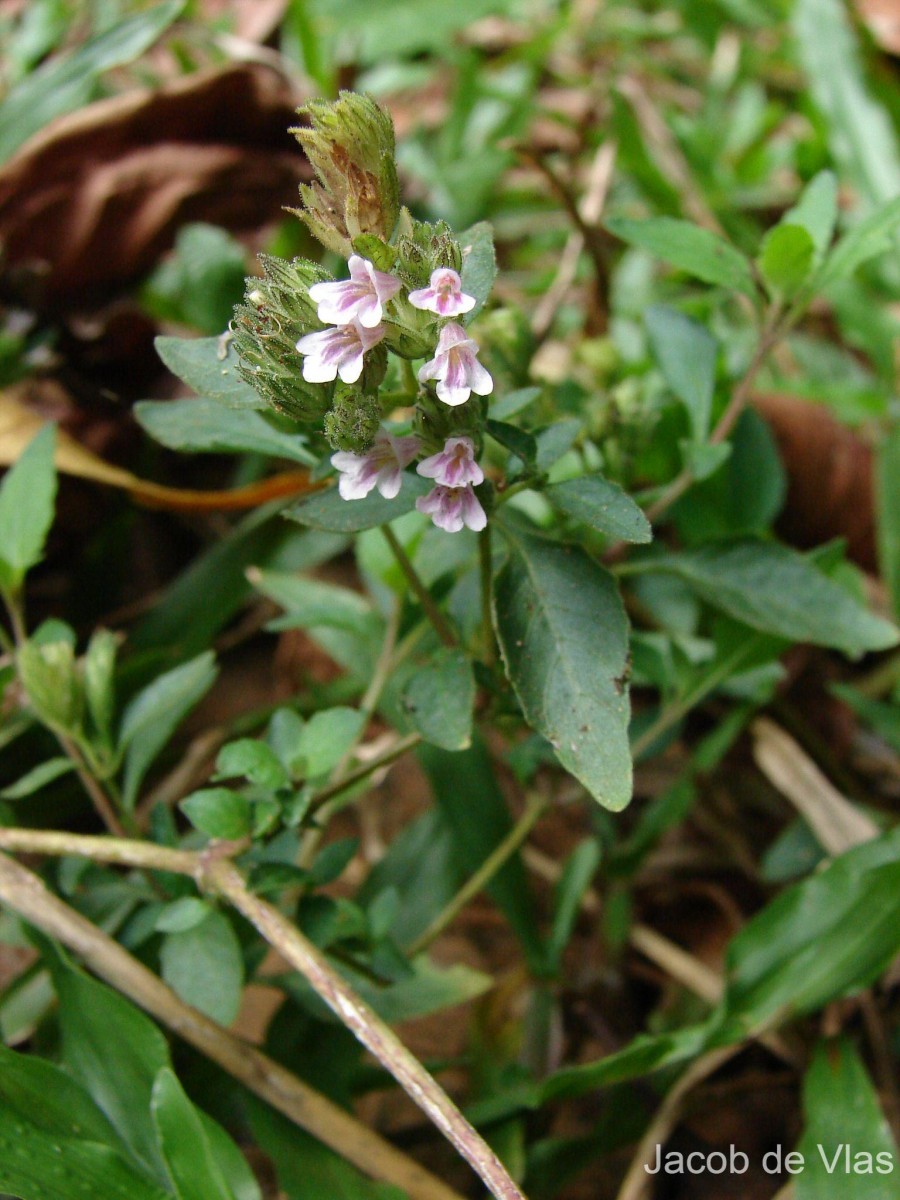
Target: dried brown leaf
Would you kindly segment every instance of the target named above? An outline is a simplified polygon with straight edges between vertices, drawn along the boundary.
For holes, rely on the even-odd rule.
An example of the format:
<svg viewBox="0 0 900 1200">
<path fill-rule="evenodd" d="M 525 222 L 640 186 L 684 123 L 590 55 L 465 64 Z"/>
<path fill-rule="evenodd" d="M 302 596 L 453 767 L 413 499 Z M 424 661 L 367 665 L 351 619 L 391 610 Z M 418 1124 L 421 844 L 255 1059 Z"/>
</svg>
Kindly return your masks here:
<svg viewBox="0 0 900 1200">
<path fill-rule="evenodd" d="M 57 120 L 31 139 L 0 170 L 0 243 L 4 248 L 4 269 L 39 281 L 40 306 L 91 305 L 145 273 L 172 243 L 179 225 L 199 219 L 237 230 L 257 228 L 275 218 L 295 198 L 297 182 L 309 174 L 304 157 L 287 131 L 300 99 L 293 84 L 271 68 L 254 62 L 191 75 L 154 91 L 133 91 L 95 103 Z"/>
<path fill-rule="evenodd" d="M 753 396 L 754 407 L 770 423 L 788 475 L 788 492 L 783 514 L 779 521 L 779 530 L 787 540 L 801 548 L 810 548 L 837 537 L 847 538 L 849 556 L 868 572 L 876 573 L 877 567 L 873 494 L 873 456 L 871 448 L 856 432 L 841 423 L 823 406 L 787 394 L 767 393 Z"/>
<path fill-rule="evenodd" d="M 58 470 L 63 473 L 127 491 L 132 499 L 146 507 L 179 511 L 223 511 L 248 509 L 282 496 L 293 496 L 314 490 L 318 485 L 310 483 L 308 471 L 301 470 L 282 473 L 248 486 L 222 491 L 189 490 L 169 487 L 141 479 L 129 471 L 108 463 L 61 429 L 58 434 L 55 461 Z M 11 390 L 0 394 L 0 465 L 8 466 L 15 462 L 45 422 L 44 418 L 24 403 Z"/>
</svg>

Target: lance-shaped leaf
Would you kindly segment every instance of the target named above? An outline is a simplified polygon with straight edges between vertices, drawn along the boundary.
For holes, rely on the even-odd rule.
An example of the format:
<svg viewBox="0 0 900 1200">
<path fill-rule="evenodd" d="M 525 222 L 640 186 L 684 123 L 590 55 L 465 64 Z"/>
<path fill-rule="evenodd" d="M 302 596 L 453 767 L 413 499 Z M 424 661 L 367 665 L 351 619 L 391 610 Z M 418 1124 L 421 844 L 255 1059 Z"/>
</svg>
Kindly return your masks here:
<svg viewBox="0 0 900 1200">
<path fill-rule="evenodd" d="M 629 626 L 614 578 L 579 548 L 546 541 L 511 525 L 503 526 L 511 552 L 495 580 L 494 619 L 506 669 L 529 723 L 549 740 L 561 762 L 605 808 L 621 810 L 631 798 L 631 760 L 628 741 L 629 707 L 626 683 Z"/>
</svg>

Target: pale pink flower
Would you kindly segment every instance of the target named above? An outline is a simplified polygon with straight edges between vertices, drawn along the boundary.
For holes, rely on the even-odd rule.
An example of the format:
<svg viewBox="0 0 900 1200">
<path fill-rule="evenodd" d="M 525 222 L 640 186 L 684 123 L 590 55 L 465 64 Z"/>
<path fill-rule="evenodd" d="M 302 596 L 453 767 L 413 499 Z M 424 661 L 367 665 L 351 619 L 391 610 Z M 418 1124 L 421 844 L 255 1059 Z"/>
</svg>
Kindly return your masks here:
<svg viewBox="0 0 900 1200">
<path fill-rule="evenodd" d="M 318 319 L 327 324 L 345 325 L 356 319 L 365 328 L 376 328 L 383 319 L 383 307 L 400 289 L 400 281 L 391 275 L 377 270 L 369 260 L 353 254 L 348 261 L 350 280 L 318 283 L 309 288 L 310 298 L 318 305 Z"/>
<path fill-rule="evenodd" d="M 402 470 L 414 459 L 419 450 L 419 443 L 417 437 L 394 437 L 382 428 L 369 451 L 363 455 L 341 451 L 332 455 L 331 462 L 341 474 L 339 489 L 341 497 L 346 500 L 362 499 L 376 487 L 384 499 L 393 499 L 398 495 L 402 482 Z"/>
<path fill-rule="evenodd" d="M 418 375 L 420 383 L 434 378 L 438 381 L 436 389 L 438 398 L 448 405 L 457 406 L 467 402 L 472 391 L 481 396 L 489 395 L 493 389 L 493 381 L 489 373 L 477 360 L 478 346 L 473 340 L 468 338 L 463 327 L 455 323 L 448 323 L 441 330 L 435 356 L 420 368 Z"/>
<path fill-rule="evenodd" d="M 460 532 L 464 526 L 474 531 L 483 530 L 487 523 L 486 515 L 471 486 L 453 487 L 438 485 L 424 497 L 416 499 L 416 507 L 420 512 L 431 515 L 434 524 L 448 532 Z"/>
<path fill-rule="evenodd" d="M 444 318 L 459 316 L 472 310 L 476 304 L 476 298 L 462 292 L 460 275 L 450 268 L 438 268 L 432 272 L 429 287 L 414 291 L 409 294 L 409 301 L 415 308 L 433 312 Z"/>
<path fill-rule="evenodd" d="M 305 357 L 302 374 L 306 382 L 319 383 L 333 381 L 338 375 L 345 384 L 355 383 L 363 372 L 364 354 L 383 338 L 385 331 L 383 326 L 367 328 L 354 319 L 348 324 L 305 335 L 298 340 L 295 348 Z"/>
<path fill-rule="evenodd" d="M 423 460 L 417 467 L 418 474 L 435 480 L 437 484 L 452 488 L 459 488 L 471 484 L 477 485 L 483 482 L 484 474 L 481 468 L 475 461 L 475 447 L 471 438 L 464 436 L 458 436 L 447 439 L 441 452 Z"/>
</svg>

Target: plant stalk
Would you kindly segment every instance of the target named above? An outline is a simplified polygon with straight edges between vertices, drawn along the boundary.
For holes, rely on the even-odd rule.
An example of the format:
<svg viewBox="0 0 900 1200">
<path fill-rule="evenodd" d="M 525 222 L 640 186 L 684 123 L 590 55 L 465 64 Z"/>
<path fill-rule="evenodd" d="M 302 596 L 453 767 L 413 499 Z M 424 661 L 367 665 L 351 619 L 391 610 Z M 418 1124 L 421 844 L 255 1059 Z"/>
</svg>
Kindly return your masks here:
<svg viewBox="0 0 900 1200">
<path fill-rule="evenodd" d="M 234 843 L 214 843 L 199 854 L 130 840 L 17 829 L 0 829 L 0 848 L 59 855 L 79 854 L 97 861 L 171 871 L 192 877 L 201 891 L 225 899 L 254 926 L 264 939 L 301 973 L 324 1002 L 378 1060 L 479 1175 L 496 1200 L 526 1200 L 499 1159 L 432 1076 L 382 1019 L 353 991 L 322 954 L 276 907 L 250 892 L 243 876 L 228 857 L 236 848 Z"/>
</svg>

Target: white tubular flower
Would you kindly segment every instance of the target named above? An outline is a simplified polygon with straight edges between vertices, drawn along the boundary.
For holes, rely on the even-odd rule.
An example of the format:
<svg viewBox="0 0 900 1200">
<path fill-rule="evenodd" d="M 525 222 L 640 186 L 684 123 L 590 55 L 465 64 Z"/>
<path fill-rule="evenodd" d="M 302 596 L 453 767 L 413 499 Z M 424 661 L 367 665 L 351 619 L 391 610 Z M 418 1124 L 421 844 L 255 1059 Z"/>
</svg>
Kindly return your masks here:
<svg viewBox="0 0 900 1200">
<path fill-rule="evenodd" d="M 348 261 L 350 280 L 318 283 L 309 288 L 310 298 L 318 305 L 318 318 L 324 323 L 342 326 L 356 320 L 365 328 L 374 329 L 382 322 L 384 305 L 400 290 L 400 281 L 392 275 L 377 270 L 369 260 L 353 254 Z"/>
<path fill-rule="evenodd" d="M 483 508 L 470 485 L 459 487 L 450 487 L 439 485 L 425 496 L 416 499 L 416 508 L 421 512 L 431 516 L 435 525 L 448 532 L 459 532 L 465 527 L 477 532 L 484 529 L 488 521 Z"/>
<path fill-rule="evenodd" d="M 462 315 L 472 310 L 476 304 L 476 298 L 462 292 L 460 275 L 450 268 L 438 268 L 432 272 L 429 287 L 413 291 L 409 295 L 409 301 L 416 308 L 434 313 L 443 318 L 449 318 Z"/>
<path fill-rule="evenodd" d="M 417 473 L 424 477 L 434 479 L 437 484 L 452 488 L 457 488 L 480 484 L 484 479 L 484 473 L 475 460 L 475 447 L 471 438 L 464 436 L 458 436 L 447 439 L 441 452 L 423 460 L 417 467 Z"/>
<path fill-rule="evenodd" d="M 450 406 L 457 406 L 467 402 L 472 391 L 481 396 L 489 395 L 493 389 L 493 381 L 488 371 L 477 360 L 478 346 L 473 340 L 468 338 L 463 327 L 454 322 L 442 327 L 434 358 L 425 363 L 418 372 L 419 381 L 437 380 L 436 392 L 439 399 Z"/>
<path fill-rule="evenodd" d="M 342 450 L 331 456 L 331 462 L 341 474 L 339 489 L 341 497 L 346 500 L 364 499 L 375 487 L 385 499 L 393 499 L 398 495 L 402 482 L 402 470 L 414 459 L 420 447 L 417 437 L 394 437 L 382 428 L 377 435 L 371 448 L 364 456 Z"/>
<path fill-rule="evenodd" d="M 305 335 L 298 340 L 295 347 L 304 357 L 302 376 L 309 383 L 320 383 L 333 381 L 338 375 L 345 384 L 357 383 L 363 371 L 365 352 L 382 340 L 385 330 L 379 325 L 369 329 L 354 319 L 348 324 Z"/>
</svg>

